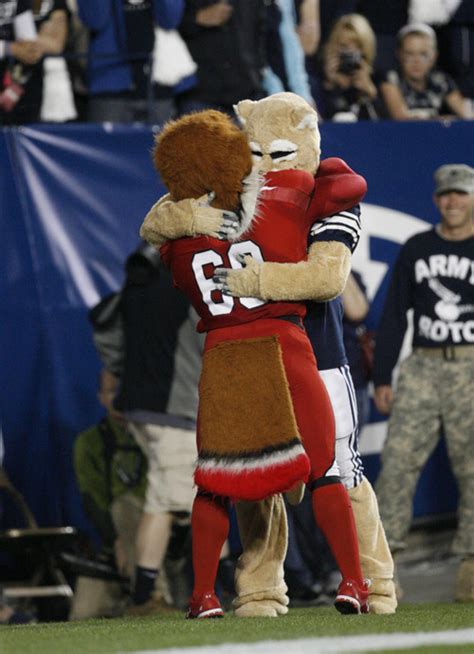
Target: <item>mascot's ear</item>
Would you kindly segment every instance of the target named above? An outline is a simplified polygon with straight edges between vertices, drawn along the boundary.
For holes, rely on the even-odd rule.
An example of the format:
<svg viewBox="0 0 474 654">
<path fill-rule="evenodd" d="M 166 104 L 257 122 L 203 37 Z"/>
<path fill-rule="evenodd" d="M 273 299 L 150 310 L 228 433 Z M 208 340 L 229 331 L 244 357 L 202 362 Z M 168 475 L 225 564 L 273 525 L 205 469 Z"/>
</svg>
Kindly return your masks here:
<svg viewBox="0 0 474 654">
<path fill-rule="evenodd" d="M 238 119 L 243 127 L 245 125 L 254 105 L 257 103 L 251 100 L 247 99 L 238 102 L 237 104 L 233 106 L 234 111 Z"/>
<path fill-rule="evenodd" d="M 302 129 L 318 130 L 318 120 L 317 113 L 310 108 L 299 107 L 293 109 L 291 117 L 292 122 L 293 126 L 297 129 L 304 130 Z"/>
</svg>

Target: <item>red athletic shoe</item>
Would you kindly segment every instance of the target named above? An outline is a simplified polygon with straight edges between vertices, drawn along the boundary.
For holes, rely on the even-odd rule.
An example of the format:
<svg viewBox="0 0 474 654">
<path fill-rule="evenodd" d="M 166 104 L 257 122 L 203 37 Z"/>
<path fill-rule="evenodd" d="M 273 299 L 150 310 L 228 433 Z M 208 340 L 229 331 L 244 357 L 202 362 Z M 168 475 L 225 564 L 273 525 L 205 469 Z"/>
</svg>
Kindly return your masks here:
<svg viewBox="0 0 474 654">
<path fill-rule="evenodd" d="M 334 604 L 336 609 L 342 614 L 352 614 L 369 613 L 369 606 L 368 599 L 370 582 L 366 580 L 362 586 L 358 585 L 354 580 L 348 579 L 343 579 L 338 589 Z"/>
<path fill-rule="evenodd" d="M 196 599 L 192 598 L 191 599 L 186 617 L 188 619 L 219 618 L 224 617 L 224 613 L 219 601 L 214 592 L 209 592 L 203 594 Z"/>
</svg>

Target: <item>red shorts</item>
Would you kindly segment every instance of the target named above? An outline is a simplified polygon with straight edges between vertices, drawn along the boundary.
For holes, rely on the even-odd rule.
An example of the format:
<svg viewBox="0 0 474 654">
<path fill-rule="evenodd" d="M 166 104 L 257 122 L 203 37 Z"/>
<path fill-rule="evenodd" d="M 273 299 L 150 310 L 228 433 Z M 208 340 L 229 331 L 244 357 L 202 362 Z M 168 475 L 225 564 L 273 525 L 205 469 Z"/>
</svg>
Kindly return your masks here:
<svg viewBox="0 0 474 654">
<path fill-rule="evenodd" d="M 284 366 L 289 386 L 298 427 L 303 444 L 310 460 L 311 468 L 311 480 L 323 477 L 334 464 L 335 456 L 335 422 L 330 400 L 324 383 L 320 377 L 312 347 L 304 329 L 286 319 L 262 319 L 236 326 L 212 330 L 206 335 L 205 351 L 224 341 L 271 336 L 277 336 L 280 343 Z"/>
</svg>

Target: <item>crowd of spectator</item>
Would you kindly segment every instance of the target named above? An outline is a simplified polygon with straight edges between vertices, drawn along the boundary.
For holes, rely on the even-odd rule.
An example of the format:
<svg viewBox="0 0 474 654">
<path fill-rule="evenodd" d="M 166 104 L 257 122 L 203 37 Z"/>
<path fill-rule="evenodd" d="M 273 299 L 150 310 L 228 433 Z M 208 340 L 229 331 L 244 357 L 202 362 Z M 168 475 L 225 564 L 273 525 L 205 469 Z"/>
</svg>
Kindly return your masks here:
<svg viewBox="0 0 474 654">
<path fill-rule="evenodd" d="M 323 120 L 346 121 L 392 119 L 472 118 L 474 114 L 474 4 L 468 0 L 429 3 L 430 12 L 420 0 L 389 0 L 380 13 L 375 0 L 209 0 L 108 0 L 98 3 L 88 0 L 20 0 L 16 3 L 0 0 L 0 126 L 46 121 L 143 122 L 158 124 L 176 115 L 210 106 L 232 112 L 232 104 L 244 98 L 258 99 L 275 91 L 288 90 L 298 93 L 316 105 Z"/>
</svg>

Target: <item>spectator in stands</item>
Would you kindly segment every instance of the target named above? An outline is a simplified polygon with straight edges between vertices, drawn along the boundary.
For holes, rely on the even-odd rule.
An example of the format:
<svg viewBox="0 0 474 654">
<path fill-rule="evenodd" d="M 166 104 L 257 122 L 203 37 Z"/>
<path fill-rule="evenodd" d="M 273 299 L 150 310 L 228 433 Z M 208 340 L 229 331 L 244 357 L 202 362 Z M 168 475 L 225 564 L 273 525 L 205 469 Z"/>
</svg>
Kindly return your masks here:
<svg viewBox="0 0 474 654">
<path fill-rule="evenodd" d="M 319 19 L 321 36 L 320 40 L 322 48 L 327 40 L 330 32 L 338 19 L 346 14 L 359 13 L 366 18 L 375 34 L 377 46 L 373 67 L 376 73 L 394 67 L 396 63 L 396 34 L 408 21 L 408 0 L 383 0 L 383 11 L 381 11 L 380 0 L 318 0 L 319 6 Z"/>
<path fill-rule="evenodd" d="M 377 334 L 374 364 L 375 403 L 381 414 L 390 414 L 387 439 L 382 454 L 382 468 L 376 487 L 380 509 L 391 549 L 394 554 L 403 550 L 411 521 L 414 492 L 420 473 L 439 440 L 442 425 L 459 491 L 458 525 L 452 551 L 462 557 L 456 588 L 456 599 L 463 601 L 474 601 L 474 467 L 472 454 L 474 445 L 474 413 L 473 408 L 474 386 L 473 366 L 474 358 L 474 287 L 472 283 L 472 271 L 474 264 L 474 168 L 463 164 L 442 165 L 435 173 L 435 190 L 434 201 L 441 215 L 441 222 L 436 227 L 410 238 L 402 248 L 397 259 Z M 392 376 L 407 328 L 407 311 L 412 308 L 414 312 L 413 353 L 401 363 L 396 393 L 392 389 Z"/>
<path fill-rule="evenodd" d="M 266 4 L 266 48 L 268 65 L 265 69 L 265 73 L 263 82 L 265 90 L 268 95 L 284 91 L 291 91 L 301 96 L 310 104 L 314 105 L 305 64 L 305 55 L 297 32 L 296 15 L 294 7 L 294 0 L 275 0 Z"/>
<path fill-rule="evenodd" d="M 263 72 L 266 63 L 265 50 L 265 0 L 234 0 L 230 2 L 223 0 L 187 0 L 180 31 L 198 68 L 198 85 L 179 99 L 180 113 L 207 108 L 219 109 L 234 116 L 233 105 L 244 98 L 256 100 L 265 96 L 262 80 Z"/>
<path fill-rule="evenodd" d="M 67 63 L 74 96 L 74 101 L 78 115 L 77 120 L 84 123 L 87 119 L 87 106 L 88 96 L 86 76 L 87 72 L 87 58 L 89 39 L 89 30 L 82 22 L 79 17 L 78 8 L 78 0 L 65 0 L 70 13 L 68 36 L 65 48 L 65 56 Z"/>
<path fill-rule="evenodd" d="M 367 20 L 359 14 L 348 14 L 338 19 L 334 25 L 324 48 L 323 61 L 323 77 L 320 96 L 317 100 L 317 105 L 323 118 L 338 121 L 376 120 L 377 116 L 377 89 L 372 78 L 372 66 L 376 49 L 375 36 Z"/>
<path fill-rule="evenodd" d="M 305 57 L 309 57 L 315 55 L 319 46 L 321 35 L 320 12 L 320 0 L 294 0 L 294 5 L 296 9 L 296 28 Z"/>
<path fill-rule="evenodd" d="M 389 70 L 383 77 L 380 83 L 380 91 L 389 117 L 396 120 L 425 119 L 432 119 L 449 115 L 462 118 L 467 117 L 464 99 L 454 82 L 446 73 L 434 69 L 437 58 L 437 42 L 434 30 L 426 24 L 409 24 L 402 28 L 398 34 L 398 48 L 399 70 Z"/>
<path fill-rule="evenodd" d="M 347 284 L 341 297 L 344 311 L 343 322 L 343 339 L 356 396 L 359 433 L 368 419 L 370 407 L 368 389 L 368 381 L 370 374 L 371 345 L 370 337 L 363 322 L 369 312 L 369 304 L 366 293 L 366 288 L 360 274 L 353 270 L 348 277 Z"/>
<path fill-rule="evenodd" d="M 88 66 L 88 83 L 89 97 L 88 120 L 96 122 L 108 121 L 115 122 L 146 122 L 159 124 L 172 117 L 175 111 L 174 99 L 177 94 L 196 82 L 192 75 L 184 79 L 176 86 L 163 86 L 153 82 L 152 73 L 153 54 L 155 46 L 155 28 L 157 24 L 164 29 L 176 29 L 183 15 L 184 0 L 155 0 L 138 3 L 134 0 L 77 0 L 80 18 L 90 31 Z"/>
<path fill-rule="evenodd" d="M 60 122 L 77 117 L 73 104 L 70 81 L 63 59 L 47 57 L 47 55 L 60 55 L 64 50 L 68 32 L 68 11 L 64 0 L 21 0 L 18 4 L 1 0 L 2 12 L 2 21 L 0 28 L 0 124 L 11 125 L 53 120 Z"/>
</svg>

